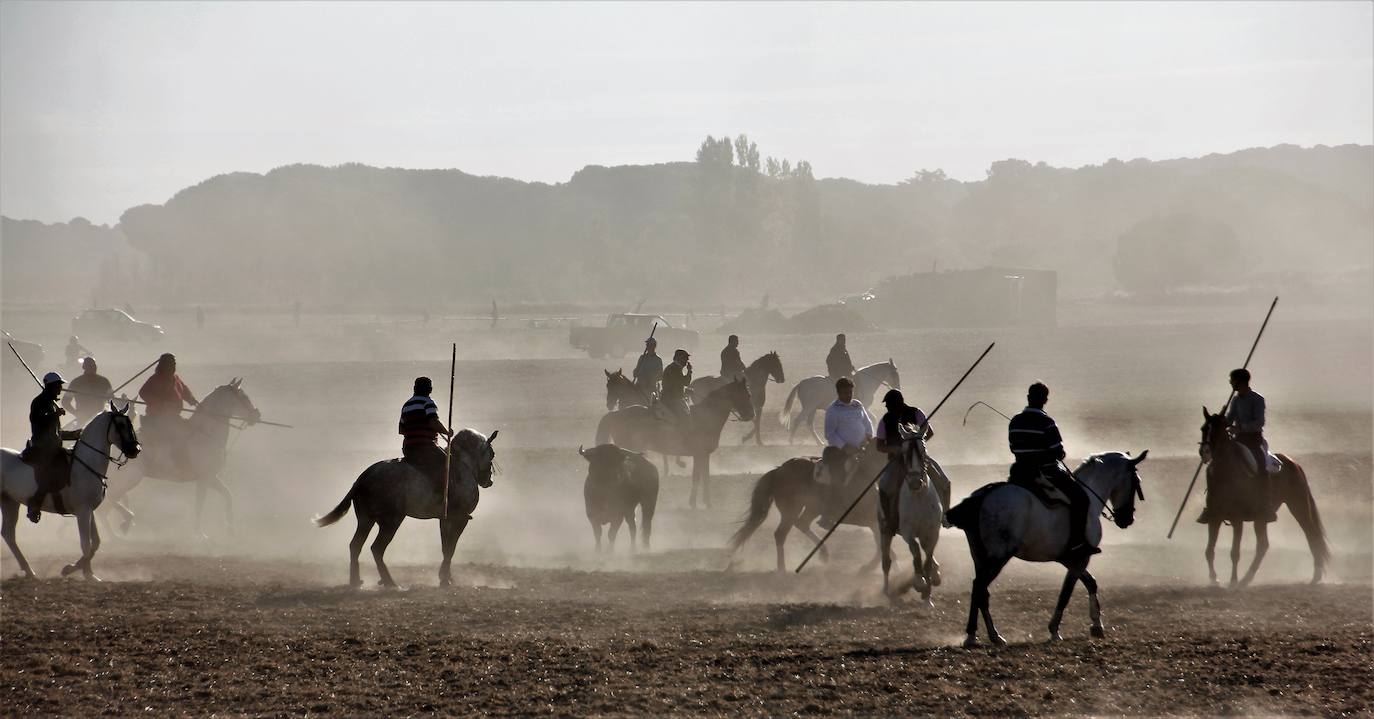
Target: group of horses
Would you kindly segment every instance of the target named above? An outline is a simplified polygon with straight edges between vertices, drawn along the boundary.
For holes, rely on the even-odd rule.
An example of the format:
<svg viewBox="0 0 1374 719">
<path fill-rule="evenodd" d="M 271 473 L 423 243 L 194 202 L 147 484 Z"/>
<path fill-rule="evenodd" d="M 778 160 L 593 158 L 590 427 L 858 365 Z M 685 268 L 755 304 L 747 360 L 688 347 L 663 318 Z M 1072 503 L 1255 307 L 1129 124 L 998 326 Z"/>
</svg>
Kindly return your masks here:
<svg viewBox="0 0 1374 719">
<path fill-rule="evenodd" d="M 975 567 L 965 644 L 974 645 L 980 615 L 992 643 L 1003 644 L 990 615 L 988 587 L 1011 558 L 1064 564 L 1067 573 L 1048 630 L 1057 639 L 1064 609 L 1078 582 L 1088 591 L 1092 635 L 1104 633 L 1096 581 L 1087 570 L 1088 560 L 1061 557 L 1069 533 L 1067 509 L 1048 506 L 1028 489 L 1004 482 L 982 488 L 954 507 L 945 507 L 931 478 L 949 484 L 943 469 L 928 453 L 920 433 L 901 433 L 907 458 L 895 505 L 897 517 L 882 521 L 877 493 L 842 523 L 871 530 L 878 550 L 864 570 L 882 563 L 884 592 L 893 595 L 912 587 L 928 602 L 942 575 L 934 555 L 942 521 L 965 531 Z M 641 509 L 643 546 L 648 547 L 658 488 L 657 470 L 642 454 L 649 451 L 668 456 L 693 458 L 690 505 L 711 504 L 709 464 L 731 415 L 754 425 L 744 438 L 761 444 L 767 383 L 786 381 L 780 356 L 769 351 L 736 377 L 701 377 L 691 384 L 695 400 L 689 419 L 667 421 L 622 371 L 605 371 L 607 412 L 596 425 L 596 447 L 578 450 L 590 467 L 584 497 L 600 551 L 601 525 L 610 524 L 612 543 L 623 519 L 635 539 L 634 509 Z M 187 422 L 175 448 L 170 437 L 136 463 L 142 449 L 128 407 L 110 406 L 86 423 L 74 449 L 70 483 L 46 501 L 42 511 L 76 515 L 82 555 L 61 571 L 93 578 L 92 559 L 101 542 L 94 511 L 105 501 L 123 516 L 123 532 L 130 528 L 134 516 L 121 499 L 146 477 L 197 483 L 196 528 L 205 494 L 212 489 L 224 496 L 227 518 L 232 519 L 232 496 L 218 475 L 224 466 L 233 417 L 242 419 L 245 427 L 261 417 L 237 379 L 212 391 Z M 495 437 L 466 428 L 453 435 L 448 482 L 441 486 L 400 460 L 383 460 L 365 469 L 333 510 L 315 521 L 320 526 L 331 525 L 353 508 L 358 523 L 350 547 L 350 585 L 361 585 L 359 556 L 374 526 L 379 529 L 371 549 L 383 586 L 396 585 L 382 556 L 404 518 L 440 519 L 442 558 L 440 584 L 451 584 L 451 560 L 458 540 L 496 470 Z M 785 571 L 784 541 L 794 527 L 818 544 L 812 525 L 836 494 L 821 483 L 817 457 L 797 457 L 766 472 L 755 481 L 744 521 L 728 542 L 732 557 L 777 506 L 781 518 L 774 535 L 778 571 Z M 1137 501 L 1145 498 L 1137 467 L 1148 455 L 1106 451 L 1089 457 L 1072 473 L 1090 495 L 1088 541 L 1100 542 L 1102 514 L 1124 529 L 1133 523 Z M 1321 579 L 1331 551 L 1303 469 L 1289 456 L 1280 455 L 1284 470 L 1267 478 L 1272 511 L 1287 505 L 1304 532 L 1314 559 L 1313 583 Z M 34 574 L 15 540 L 22 504 L 37 490 L 34 472 L 13 449 L 0 449 L 0 532 L 26 577 Z M 1208 488 L 1256 481 L 1245 464 L 1245 448 L 1228 435 L 1225 418 L 1205 411 L 1199 452 L 1208 465 Z M 1227 495 L 1209 497 L 1207 561 L 1212 582 L 1217 581 L 1212 559 L 1221 523 L 1234 524 L 1231 584 L 1251 582 L 1268 546 L 1265 521 L 1254 521 L 1258 549 L 1244 578 L 1238 576 L 1240 538 L 1246 518 L 1218 505 Z M 814 417 L 835 396 L 831 378 L 815 376 L 801 380 L 787 396 L 780 418 L 792 441 L 798 428 L 808 426 L 815 438 Z M 854 396 L 868 405 L 882 386 L 900 389 L 900 375 L 892 359 L 857 370 Z M 868 489 L 869 479 L 892 465 L 890 456 L 871 449 L 859 456 L 841 506 Z M 894 590 L 890 583 L 891 541 L 901 535 L 912 555 L 913 580 Z"/>
</svg>

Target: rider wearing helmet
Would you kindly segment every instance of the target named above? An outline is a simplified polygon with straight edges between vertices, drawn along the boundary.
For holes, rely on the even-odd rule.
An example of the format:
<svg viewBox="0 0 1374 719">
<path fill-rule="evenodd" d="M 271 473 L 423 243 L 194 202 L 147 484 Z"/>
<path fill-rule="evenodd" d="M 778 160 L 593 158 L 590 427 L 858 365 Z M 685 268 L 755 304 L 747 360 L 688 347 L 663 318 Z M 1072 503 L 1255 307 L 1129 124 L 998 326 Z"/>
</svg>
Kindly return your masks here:
<svg viewBox="0 0 1374 719">
<path fill-rule="evenodd" d="M 887 410 L 877 426 L 875 435 L 876 447 L 879 451 L 895 456 L 890 460 L 898 460 L 904 457 L 903 446 L 898 428 L 899 423 L 917 428 L 924 427 L 923 439 L 930 440 L 934 434 L 927 417 L 920 409 L 906 404 L 902 392 L 897 389 L 890 389 L 882 399 Z M 898 461 L 890 461 L 879 481 L 880 521 L 889 524 L 894 533 L 898 517 L 897 508 L 901 479 L 905 472 Z M 949 488 L 933 471 L 930 476 L 940 496 L 942 507 L 947 509 L 949 505 Z"/>
<path fill-rule="evenodd" d="M 29 520 L 36 523 L 40 520 L 43 503 L 49 493 L 60 491 L 68 481 L 70 473 L 70 462 L 62 441 L 79 439 L 80 431 L 64 431 L 60 429 L 60 418 L 67 413 L 58 405 L 57 400 L 63 388 L 64 380 L 57 372 L 48 372 L 43 379 L 43 390 L 31 402 L 29 418 L 32 436 L 23 457 L 33 466 L 36 482 L 36 491 L 29 501 L 28 516 Z"/>
</svg>

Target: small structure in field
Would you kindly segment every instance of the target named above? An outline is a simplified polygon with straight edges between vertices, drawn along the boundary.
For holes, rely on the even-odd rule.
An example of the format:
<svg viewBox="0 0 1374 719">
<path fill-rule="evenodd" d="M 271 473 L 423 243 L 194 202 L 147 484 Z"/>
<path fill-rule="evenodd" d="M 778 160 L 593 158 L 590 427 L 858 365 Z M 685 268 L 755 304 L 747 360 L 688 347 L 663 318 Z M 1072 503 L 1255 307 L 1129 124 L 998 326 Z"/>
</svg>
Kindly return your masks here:
<svg viewBox="0 0 1374 719">
<path fill-rule="evenodd" d="M 1036 326 L 1053 326 L 1057 324 L 1057 271 L 994 267 L 979 269 L 916 273 L 885 278 L 871 291 L 859 296 L 846 298 L 845 304 L 870 321 L 887 328 Z"/>
</svg>

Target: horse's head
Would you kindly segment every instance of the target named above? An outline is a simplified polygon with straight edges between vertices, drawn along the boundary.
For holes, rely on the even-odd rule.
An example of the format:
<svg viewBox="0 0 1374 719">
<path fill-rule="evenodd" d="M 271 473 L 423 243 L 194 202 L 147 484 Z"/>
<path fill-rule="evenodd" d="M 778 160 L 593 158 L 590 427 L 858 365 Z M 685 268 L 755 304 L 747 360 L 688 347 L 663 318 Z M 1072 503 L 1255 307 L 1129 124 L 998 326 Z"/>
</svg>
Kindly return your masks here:
<svg viewBox="0 0 1374 719">
<path fill-rule="evenodd" d="M 1111 505 L 1114 522 L 1123 530 L 1133 524 L 1136 500 L 1145 501 L 1137 466 L 1147 458 L 1149 450 L 1144 450 L 1133 459 L 1128 453 L 1112 452 L 1092 456 L 1074 473 L 1096 491 Z"/>
<path fill-rule="evenodd" d="M 727 403 L 731 411 L 738 415 L 742 421 L 752 421 L 754 417 L 754 409 L 751 395 L 748 389 L 747 380 L 741 377 L 725 384 L 708 395 L 706 401 L 722 399 Z"/>
<path fill-rule="evenodd" d="M 1210 462 L 1215 453 L 1216 448 L 1214 444 L 1221 444 L 1229 441 L 1228 423 L 1223 414 L 1211 414 L 1205 405 L 1202 409 L 1204 422 L 1201 428 L 1201 439 L 1199 445 L 1199 454 L 1203 462 Z"/>
<path fill-rule="evenodd" d="M 607 411 L 615 410 L 618 403 L 622 408 L 636 403 L 635 399 L 640 398 L 642 394 L 630 378 L 626 377 L 623 373 L 623 369 L 618 369 L 613 373 L 608 370 L 603 370 L 606 377 L 606 389 L 607 393 L 606 400 Z M 641 397 L 640 404 L 645 401 Z"/>
<path fill-rule="evenodd" d="M 120 409 L 111 401 L 108 409 L 96 418 L 105 417 L 107 422 L 105 437 L 106 442 L 110 445 L 115 446 L 128 458 L 135 458 L 139 455 L 141 448 L 134 427 L 132 419 L 129 415 L 129 404 Z"/>
<path fill-rule="evenodd" d="M 454 458 L 458 463 L 460 473 L 465 468 L 474 475 L 479 487 L 488 488 L 493 485 L 492 476 L 497 469 L 494 449 L 492 445 L 500 430 L 494 430 L 488 437 L 474 430 L 466 428 L 457 432 L 454 437 Z"/>
<path fill-rule="evenodd" d="M 906 459 L 906 470 L 905 481 L 913 491 L 919 491 L 925 488 L 929 482 L 926 448 L 924 440 L 924 427 L 910 427 L 903 425 L 899 425 L 899 434 L 903 444 L 903 455 Z"/>
<path fill-rule="evenodd" d="M 901 390 L 901 382 L 899 373 L 892 358 L 889 358 L 888 362 L 884 365 L 887 369 L 888 373 L 885 381 L 894 389 Z"/>
<path fill-rule="evenodd" d="M 768 370 L 768 377 L 773 381 L 777 383 L 785 383 L 785 376 L 780 357 L 776 351 L 771 351 L 759 359 Z"/>
<path fill-rule="evenodd" d="M 214 420 L 227 422 L 229 417 L 243 419 L 248 424 L 252 424 L 260 420 L 261 414 L 242 388 L 243 379 L 236 377 L 227 384 L 219 386 L 202 401 L 200 406 L 204 408 L 208 415 L 221 415 Z"/>
</svg>

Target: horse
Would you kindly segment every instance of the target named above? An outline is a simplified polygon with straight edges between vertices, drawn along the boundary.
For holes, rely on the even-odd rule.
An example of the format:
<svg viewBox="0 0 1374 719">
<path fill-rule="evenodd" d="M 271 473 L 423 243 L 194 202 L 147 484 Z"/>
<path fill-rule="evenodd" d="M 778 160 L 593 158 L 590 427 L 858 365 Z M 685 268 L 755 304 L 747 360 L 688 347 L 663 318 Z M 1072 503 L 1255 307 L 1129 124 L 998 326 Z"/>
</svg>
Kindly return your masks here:
<svg viewBox="0 0 1374 719">
<path fill-rule="evenodd" d="M 947 512 L 950 523 L 966 532 L 975 572 L 972 588 L 964 648 L 977 646 L 977 624 L 980 611 L 991 643 L 1001 646 L 1007 643 L 996 630 L 989 609 L 989 586 L 1011 558 L 1034 562 L 1059 562 L 1067 571 L 1049 627 L 1050 639 L 1060 641 L 1059 625 L 1076 583 L 1081 581 L 1089 593 L 1089 611 L 1092 637 L 1105 637 L 1096 580 L 1087 570 L 1090 557 L 1060 558 L 1070 533 L 1068 507 L 1048 507 L 1028 489 L 1009 483 L 996 483 L 982 488 Z M 1103 534 L 1099 516 L 1110 502 L 1113 520 L 1122 530 L 1133 524 L 1136 498 L 1144 499 L 1137 467 L 1148 455 L 1147 449 L 1134 458 L 1119 452 L 1100 453 L 1087 458 L 1073 474 L 1087 491 L 1089 502 L 1087 540 L 1096 545 Z"/>
<path fill-rule="evenodd" d="M 689 456 L 693 458 L 690 506 L 695 509 L 699 487 L 706 506 L 710 507 L 709 456 L 718 448 L 721 431 L 732 412 L 745 421 L 753 420 L 754 406 L 745 380 L 741 378 L 726 384 L 695 404 L 689 418 L 676 421 L 665 420 L 655 416 L 650 408 L 636 405 L 608 412 L 599 422 L 596 432 L 596 445 L 614 443 L 621 447 L 638 451 L 652 450 L 666 455 Z"/>
<path fill-rule="evenodd" d="M 754 403 L 754 412 L 753 428 L 742 438 L 741 443 L 746 443 L 750 438 L 754 438 L 757 446 L 763 446 L 761 433 L 763 410 L 766 400 L 767 385 L 769 380 L 778 383 L 786 382 L 780 356 L 773 350 L 757 359 L 746 368 L 743 374 Z M 689 385 L 695 396 L 705 396 L 734 378 L 715 376 L 705 376 L 695 380 Z"/>
<path fill-rule="evenodd" d="M 631 379 L 623 374 L 623 369 L 618 369 L 613 373 L 608 370 L 603 370 L 606 377 L 606 407 L 608 412 L 636 405 L 649 407 L 652 399 Z"/>
<path fill-rule="evenodd" d="M 1199 452 L 1204 462 L 1208 462 L 1206 507 L 1197 521 L 1208 525 L 1208 542 L 1204 553 L 1208 564 L 1210 583 L 1219 584 L 1214 565 L 1215 549 L 1221 524 L 1228 521 L 1233 525 L 1231 587 L 1247 586 L 1253 579 L 1268 549 L 1267 524 L 1282 505 L 1286 504 L 1303 531 L 1315 563 L 1311 584 L 1321 582 L 1330 553 L 1325 531 L 1304 470 L 1289 455 L 1277 454 L 1283 468 L 1276 474 L 1263 473 L 1263 481 L 1269 482 L 1269 507 L 1254 508 L 1248 500 L 1255 478 L 1250 472 L 1245 454 L 1251 451 L 1229 436 L 1227 419 L 1221 414 L 1211 415 L 1205 406 Z M 1242 579 L 1237 579 L 1244 525 L 1246 521 L 1253 521 L 1257 545 L 1251 564 Z"/>
<path fill-rule="evenodd" d="M 48 495 L 42 507 L 43 512 L 58 513 L 57 502 L 60 497 L 64 511 L 76 515 L 82 554 L 81 558 L 60 570 L 64 577 L 80 569 L 86 579 L 98 580 L 91 566 L 92 559 L 100 545 L 99 531 L 94 521 L 94 511 L 106 496 L 105 475 L 112 460 L 110 449 L 113 445 L 129 459 L 137 458 L 141 448 L 126 406 L 120 410 L 111 402 L 109 409 L 95 416 L 82 430 L 73 451 L 70 481 L 62 490 Z M 5 447 L 0 454 L 0 533 L 19 564 L 23 576 L 31 578 L 35 575 L 17 544 L 16 533 L 21 507 L 38 489 L 33 467 L 24 462 L 17 451 Z"/>
<path fill-rule="evenodd" d="M 261 414 L 242 388 L 242 378 L 234 378 L 229 383 L 219 386 L 203 399 L 182 426 L 179 436 L 154 435 L 153 451 L 149 453 L 150 462 L 130 466 L 115 474 L 110 484 L 109 497 L 111 506 L 123 515 L 122 529 L 125 533 L 132 527 L 135 515 L 121 500 L 145 478 L 153 478 L 176 482 L 196 482 L 195 525 L 197 533 L 201 534 L 201 517 L 207 489 L 214 489 L 224 498 L 227 523 L 233 525 L 232 493 L 219 476 L 226 463 L 231 417 L 243 420 L 245 428 L 259 420 Z"/>
<path fill-rule="evenodd" d="M 729 540 L 732 567 L 734 555 L 767 518 L 771 506 L 776 504 L 782 518 L 774 533 L 777 572 L 786 572 L 785 540 L 794 526 L 816 544 L 821 540 L 810 528 L 829 500 L 824 486 L 816 480 L 817 471 L 825 471 L 817 457 L 791 458 L 764 474 L 756 481 L 751 494 L 750 505 L 741 526 Z M 872 511 L 854 511 L 845 516 L 843 524 L 867 528 L 872 532 L 878 552 L 860 571 L 868 571 L 877 565 L 881 557 L 880 536 L 877 520 L 877 496 L 872 499 Z M 854 473 L 855 481 L 850 483 L 849 489 L 858 486 L 856 482 L 868 481 L 886 466 L 887 456 L 875 450 L 863 452 Z M 823 560 L 828 560 L 828 552 L 823 545 L 818 553 Z"/>
<path fill-rule="evenodd" d="M 590 464 L 584 486 L 584 500 L 585 512 L 593 530 L 596 552 L 601 553 L 602 525 L 609 524 L 608 538 L 612 550 L 622 522 L 627 525 L 630 535 L 630 552 L 634 551 L 636 536 L 635 507 L 640 506 L 643 529 L 643 548 L 648 551 L 659 486 L 658 470 L 642 454 L 607 444 L 585 450 L 579 446 L 579 454 Z"/>
<path fill-rule="evenodd" d="M 916 469 L 906 473 L 900 486 L 897 506 L 898 516 L 895 530 L 905 541 L 912 555 L 914 574 L 913 582 L 927 606 L 933 606 L 931 595 L 933 587 L 941 583 L 940 566 L 933 556 L 939 537 L 943 508 L 940 498 L 930 476 L 933 471 L 943 471 L 929 464 L 922 432 L 910 432 L 900 429 L 909 466 Z M 889 572 L 892 562 L 891 551 L 892 525 L 879 522 L 881 534 L 879 544 L 882 555 L 883 587 L 884 594 L 892 596 L 889 580 Z M 922 562 L 922 549 L 926 559 Z"/>
<path fill-rule="evenodd" d="M 783 426 L 790 429 L 789 443 L 793 442 L 798 428 L 803 425 L 810 429 L 817 443 L 824 445 L 824 441 L 816 431 L 814 424 L 814 414 L 835 400 L 835 378 L 816 375 L 801 380 L 789 394 L 779 417 Z M 866 406 L 871 405 L 875 394 L 881 386 L 886 385 L 900 390 L 900 377 L 893 360 L 885 362 L 868 365 L 856 371 L 853 378 L 855 384 L 853 396 Z M 800 400 L 800 411 L 794 418 L 790 414 L 793 400 Z"/>
<path fill-rule="evenodd" d="M 452 457 L 448 480 L 447 515 L 441 492 L 430 478 L 400 459 L 381 460 L 371 465 L 360 474 L 339 504 L 327 514 L 313 520 L 318 527 L 329 526 L 343 517 L 351 505 L 357 520 L 357 528 L 350 543 L 349 584 L 354 588 L 361 586 L 359 558 L 363 546 L 375 524 L 380 528 L 371 548 L 382 586 L 393 588 L 397 586 L 384 562 L 384 552 L 405 518 L 439 519 L 443 557 L 439 573 L 441 587 L 452 585 L 451 561 L 458 541 L 479 501 L 479 488 L 491 488 L 495 454 L 492 445 L 499 431 L 493 431 L 489 437 L 471 429 L 463 429 L 455 434 L 451 445 Z"/>
</svg>

